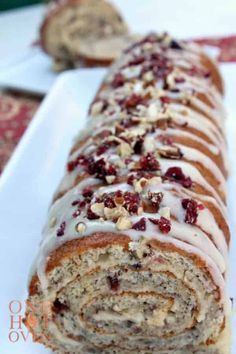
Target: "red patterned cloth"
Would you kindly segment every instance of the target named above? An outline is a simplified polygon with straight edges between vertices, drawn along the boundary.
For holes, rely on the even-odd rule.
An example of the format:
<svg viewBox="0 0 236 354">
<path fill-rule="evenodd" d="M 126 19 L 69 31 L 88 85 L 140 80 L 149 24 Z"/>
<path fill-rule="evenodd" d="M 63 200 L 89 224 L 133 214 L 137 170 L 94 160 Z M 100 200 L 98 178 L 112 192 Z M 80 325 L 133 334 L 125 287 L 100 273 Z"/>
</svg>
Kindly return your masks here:
<svg viewBox="0 0 236 354">
<path fill-rule="evenodd" d="M 218 61 L 223 63 L 236 62 L 236 35 L 230 35 L 232 36 L 222 37 L 217 37 L 213 38 L 211 37 L 207 38 L 195 39 L 194 41 L 202 45 L 208 45 L 219 48 L 219 50 Z"/>
<path fill-rule="evenodd" d="M 0 172 L 2 171 L 5 165 L 12 153 L 14 149 L 24 132 L 33 115 L 38 107 L 41 99 L 29 96 L 9 93 L 0 93 Z"/>
<path fill-rule="evenodd" d="M 1 172 L 12 153 L 14 149 L 24 132 L 27 126 L 39 105 L 42 99 L 18 94 L 6 93 L 1 92 L 0 95 L 0 172 Z M 218 62 L 236 62 L 236 35 L 226 37 L 208 38 L 194 39 L 194 41 L 200 44 L 213 46 L 219 48 Z"/>
</svg>

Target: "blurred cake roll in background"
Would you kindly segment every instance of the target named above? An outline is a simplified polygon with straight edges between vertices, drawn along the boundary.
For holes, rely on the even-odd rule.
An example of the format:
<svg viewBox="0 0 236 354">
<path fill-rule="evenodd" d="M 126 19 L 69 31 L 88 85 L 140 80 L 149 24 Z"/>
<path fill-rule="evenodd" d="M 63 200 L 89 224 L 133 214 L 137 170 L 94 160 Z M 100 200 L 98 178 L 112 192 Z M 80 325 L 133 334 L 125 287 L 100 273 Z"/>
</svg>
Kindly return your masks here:
<svg viewBox="0 0 236 354">
<path fill-rule="evenodd" d="M 105 0 L 65 0 L 55 2 L 50 4 L 46 15 L 41 26 L 40 34 L 42 47 L 44 51 L 54 58 L 54 70 L 59 71 L 69 68 L 84 66 L 107 66 L 120 55 L 123 50 L 136 38 L 138 37 L 130 34 L 126 23 L 117 9 L 113 4 Z"/>
</svg>

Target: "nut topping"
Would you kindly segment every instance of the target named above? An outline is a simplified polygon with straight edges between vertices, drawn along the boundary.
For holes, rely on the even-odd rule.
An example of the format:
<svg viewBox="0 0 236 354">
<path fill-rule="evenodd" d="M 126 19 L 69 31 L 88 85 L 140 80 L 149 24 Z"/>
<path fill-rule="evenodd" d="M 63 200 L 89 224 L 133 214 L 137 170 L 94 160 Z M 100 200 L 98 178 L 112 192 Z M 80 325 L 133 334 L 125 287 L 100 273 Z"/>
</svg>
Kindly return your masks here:
<svg viewBox="0 0 236 354">
<path fill-rule="evenodd" d="M 86 225 L 82 222 L 80 222 L 75 226 L 77 227 L 75 227 L 77 232 L 81 234 L 83 234 L 84 233 L 86 229 Z"/>
<path fill-rule="evenodd" d="M 133 151 L 130 145 L 131 144 L 129 144 L 125 142 L 121 142 L 121 144 L 119 145 L 117 149 L 120 156 L 124 158 L 125 157 L 129 157 L 132 153 Z"/>
<path fill-rule="evenodd" d="M 104 204 L 102 203 L 95 203 L 91 205 L 91 208 L 92 212 L 101 217 L 104 215 Z"/>
<path fill-rule="evenodd" d="M 94 103 L 91 108 L 91 115 L 94 116 L 95 116 L 101 113 L 103 108 L 104 104 L 102 101 L 98 101 Z"/>
<path fill-rule="evenodd" d="M 120 216 L 122 217 L 119 217 L 116 223 L 116 228 L 119 230 L 126 230 L 131 228 L 132 224 L 131 220 L 129 220 L 131 219 L 125 216 Z"/>
<path fill-rule="evenodd" d="M 170 159 L 181 159 L 183 157 L 183 153 L 181 151 L 179 147 L 163 145 L 164 146 L 159 147 L 158 150 L 159 155 L 162 157 Z"/>
<path fill-rule="evenodd" d="M 170 220 L 170 208 L 168 207 L 163 207 L 159 209 L 159 214 L 165 218 L 169 220 Z"/>
</svg>

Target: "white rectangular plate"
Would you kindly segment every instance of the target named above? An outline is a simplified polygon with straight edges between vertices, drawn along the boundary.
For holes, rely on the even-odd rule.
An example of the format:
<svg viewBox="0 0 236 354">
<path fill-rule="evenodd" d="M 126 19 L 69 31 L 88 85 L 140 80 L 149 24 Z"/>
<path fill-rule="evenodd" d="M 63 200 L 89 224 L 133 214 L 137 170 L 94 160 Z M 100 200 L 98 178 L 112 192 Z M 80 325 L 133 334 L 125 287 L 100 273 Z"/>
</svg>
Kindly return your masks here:
<svg viewBox="0 0 236 354">
<path fill-rule="evenodd" d="M 45 95 L 50 89 L 53 85 L 57 78 L 59 77 L 60 73 L 53 71 L 52 66 L 52 60 L 49 56 L 42 52 L 41 48 L 30 48 L 18 58 L 17 61 L 12 64 L 6 63 L 6 66 L 2 68 L 0 67 L 0 86 L 5 88 L 12 89 L 20 91 L 28 92 L 40 95 Z M 97 69 L 81 68 L 80 70 L 83 72 L 91 71 Z M 72 71 L 68 70 L 63 73 Z"/>
<path fill-rule="evenodd" d="M 14 321 L 14 329 L 11 330 L 11 315 L 15 315 L 12 320 L 17 321 L 24 313 L 24 306 L 19 309 L 19 302 L 23 303 L 27 295 L 27 278 L 30 266 L 37 252 L 41 236 L 41 230 L 46 218 L 47 210 L 52 195 L 62 175 L 67 155 L 73 139 L 78 130 L 84 126 L 87 109 L 104 74 L 104 70 L 97 69 L 84 71 L 75 71 L 64 74 L 58 79 L 38 111 L 6 168 L 0 180 L 0 240 L 1 244 L 0 269 L 1 288 L 0 295 L 0 324 L 1 352 L 15 354 L 41 354 L 50 352 L 40 345 L 32 343 L 31 336 L 27 337 L 27 331 L 23 324 L 21 330 Z M 234 100 L 234 96 L 236 84 L 236 65 L 224 65 L 222 69 L 226 84 L 227 93 L 226 98 L 226 105 L 229 112 L 229 118 L 227 122 L 227 131 L 231 161 L 231 176 L 229 180 L 229 203 L 231 220 L 233 221 L 233 211 L 236 206 L 235 202 L 236 180 L 236 166 L 235 162 L 236 150 L 236 110 Z M 236 290 L 232 280 L 236 278 L 236 242 L 233 234 L 231 252 L 231 274 L 230 295 L 236 298 Z M 233 319 L 234 333 L 236 332 L 236 320 L 234 315 Z M 9 303 L 14 300 L 14 306 L 9 308 Z M 236 339 L 234 334 L 234 347 L 236 351 Z M 13 344 L 11 340 L 17 340 Z"/>
<path fill-rule="evenodd" d="M 46 94 L 55 81 L 59 74 L 52 70 L 52 59 L 44 53 L 38 48 L 29 48 L 26 55 L 10 65 L 10 64 L 2 68 L 0 66 L 0 86 L 11 89 L 15 89 L 20 91 L 24 91 L 42 95 Z"/>
</svg>

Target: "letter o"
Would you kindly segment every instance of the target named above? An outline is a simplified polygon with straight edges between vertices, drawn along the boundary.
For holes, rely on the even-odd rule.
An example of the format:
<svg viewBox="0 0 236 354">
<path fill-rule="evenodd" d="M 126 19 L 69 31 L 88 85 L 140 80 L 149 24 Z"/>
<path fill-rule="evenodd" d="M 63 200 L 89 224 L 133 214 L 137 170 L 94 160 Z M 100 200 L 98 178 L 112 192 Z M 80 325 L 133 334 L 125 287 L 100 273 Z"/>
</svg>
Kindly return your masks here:
<svg viewBox="0 0 236 354">
<path fill-rule="evenodd" d="M 12 300 L 9 304 L 9 309 L 11 313 L 16 314 L 20 313 L 22 309 L 22 305 L 20 301 L 16 300 Z M 16 310 L 15 308 L 16 306 Z"/>
<path fill-rule="evenodd" d="M 19 340 L 19 333 L 16 331 L 11 331 L 9 334 L 8 339 L 9 337 L 10 342 L 15 343 Z"/>
</svg>

